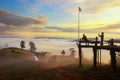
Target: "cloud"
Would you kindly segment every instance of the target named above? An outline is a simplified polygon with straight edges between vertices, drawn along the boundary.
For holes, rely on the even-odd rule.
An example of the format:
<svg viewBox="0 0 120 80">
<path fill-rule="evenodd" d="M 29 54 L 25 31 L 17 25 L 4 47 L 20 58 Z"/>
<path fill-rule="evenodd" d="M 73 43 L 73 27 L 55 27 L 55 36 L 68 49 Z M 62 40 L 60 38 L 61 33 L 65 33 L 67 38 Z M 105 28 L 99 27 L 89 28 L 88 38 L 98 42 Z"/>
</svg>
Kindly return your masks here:
<svg viewBox="0 0 120 80">
<path fill-rule="evenodd" d="M 77 32 L 77 29 L 73 28 L 65 28 L 54 26 L 48 26 L 50 27 L 46 27 L 44 28 L 51 29 L 56 31 L 65 32 Z"/>
<path fill-rule="evenodd" d="M 80 29 L 80 33 L 86 33 L 89 34 L 90 33 L 94 34 L 94 33 L 101 33 L 101 32 L 111 33 L 112 32 L 112 33 L 117 33 L 118 34 L 118 32 L 114 32 L 114 30 L 120 29 L 120 23 L 117 23 L 117 24 L 111 24 L 111 25 L 105 26 L 104 24 L 98 24 L 98 25 L 103 26 L 104 25 L 104 27 L 100 27 L 100 28 L 90 28 L 90 29 L 87 29 L 87 28 L 82 29 L 82 28 Z M 74 33 L 74 32 L 77 33 L 78 32 L 78 29 L 77 28 L 64 28 L 64 27 L 60 27 L 60 26 L 46 26 L 46 27 L 44 27 L 43 29 L 41 29 L 43 33 L 44 31 L 46 32 L 47 31 L 47 32 L 67 32 L 67 33 L 70 33 L 73 32 Z M 37 28 L 36 30 L 38 30 Z M 44 30 L 43 30 L 44 29 Z"/>
<path fill-rule="evenodd" d="M 78 29 L 76 28 L 71 28 L 73 27 L 67 28 L 66 28 L 59 26 L 45 26 L 41 27 L 33 27 L 29 28 L 29 31 L 28 28 L 25 27 L 20 30 L 21 31 L 25 31 L 38 32 L 60 32 L 73 33 L 77 33 L 78 31 Z M 99 31 L 96 29 L 80 29 L 80 32 L 83 33 L 95 33 Z M 100 30 L 99 32 L 101 32 Z"/>
<path fill-rule="evenodd" d="M 75 13 L 73 14 L 77 13 L 78 9 L 78 7 L 81 7 L 82 8 L 82 12 L 88 14 L 94 14 L 106 11 L 112 8 L 116 7 L 120 7 L 119 2 L 120 4 L 120 0 L 32 0 L 33 3 L 32 3 L 28 0 L 19 0 L 19 2 L 23 5 L 20 7 L 27 8 L 25 9 L 31 12 L 37 14 L 35 15 L 39 15 L 39 12 L 42 7 L 47 6 L 51 6 L 57 9 L 58 9 L 65 11 L 73 13 L 71 14 Z"/>
<path fill-rule="evenodd" d="M 67 3 L 67 5 L 63 5 L 65 6 L 63 8 L 67 11 L 74 13 L 76 13 L 78 11 L 78 7 L 81 7 L 82 9 L 82 13 L 90 14 L 94 14 L 104 12 L 112 8 L 119 7 L 120 7 L 119 2 L 120 4 L 120 0 L 84 0 L 80 1 L 75 1 L 71 3 L 72 2 Z"/>
<path fill-rule="evenodd" d="M 19 31 L 17 32 L 25 31 L 23 32 L 29 31 L 31 31 L 35 28 L 33 27 L 38 27 L 39 25 L 39 27 L 47 24 L 46 19 L 44 16 L 38 18 L 28 17 L 22 16 L 18 14 L 12 13 L 8 11 L 2 10 L 0 10 L 0 35 L 12 35 L 9 33 L 15 34 L 13 33 Z"/>
<path fill-rule="evenodd" d="M 97 24 L 101 26 L 103 25 L 105 26 L 97 28 L 85 29 L 81 29 L 80 32 L 83 33 L 90 33 L 94 34 L 104 32 L 109 35 L 110 34 L 120 34 L 120 21 L 119 23 L 106 25 L 102 24 Z"/>
<path fill-rule="evenodd" d="M 46 6 L 52 6 L 53 8 L 60 9 L 60 8 L 63 9 L 64 11 L 63 7 L 64 9 L 64 6 L 72 5 L 70 4 L 76 1 L 74 0 L 32 0 L 32 4 L 31 1 L 27 0 L 18 0 L 20 3 L 22 8 L 26 9 L 27 11 L 37 15 L 41 15 L 39 12 L 41 9 L 42 8 Z"/>
<path fill-rule="evenodd" d="M 2 23 L 0 23 L 0 27 L 5 27 L 6 25 Z"/>
<path fill-rule="evenodd" d="M 66 28 L 55 26 L 46 26 L 42 27 L 35 27 L 29 28 L 28 32 L 29 31 L 34 32 L 69 32 L 67 33 L 72 32 L 77 32 L 77 29 L 73 28 Z M 22 29 L 24 30 L 20 30 L 22 31 L 26 30 L 27 32 L 27 28 Z"/>
<path fill-rule="evenodd" d="M 120 29 L 120 23 L 116 23 L 118 24 L 113 24 L 99 28 L 93 29 L 96 30 L 102 30 L 106 31 L 107 29 L 107 31 L 111 30 Z"/>
<path fill-rule="evenodd" d="M 110 8 L 116 7 L 120 7 L 119 2 L 120 4 L 120 0 L 85 0 L 83 4 L 80 5 L 86 10 L 83 11 L 90 13 L 98 13 L 102 11 L 102 12 L 105 11 Z"/>
<path fill-rule="evenodd" d="M 67 3 L 74 2 L 74 0 L 32 0 L 32 4 L 29 0 L 18 0 L 22 5 L 23 6 L 24 4 L 25 7 L 29 6 L 27 7 L 41 7 L 47 5 L 54 5 L 52 4 L 57 5 L 66 4 Z M 27 6 L 25 6 L 25 5 L 26 5 Z"/>
<path fill-rule="evenodd" d="M 13 13 L 3 10 L 0 10 L 0 23 L 10 26 L 10 25 L 17 26 L 26 26 L 35 24 L 38 25 L 43 25 L 47 23 L 43 20 L 46 20 L 42 18 L 38 18 L 26 17 Z"/>
<path fill-rule="evenodd" d="M 3 33 L 5 33 L 7 31 L 12 31 L 15 27 L 10 25 L 10 26 L 7 25 L 3 23 L 0 23 L 0 34 Z"/>
</svg>

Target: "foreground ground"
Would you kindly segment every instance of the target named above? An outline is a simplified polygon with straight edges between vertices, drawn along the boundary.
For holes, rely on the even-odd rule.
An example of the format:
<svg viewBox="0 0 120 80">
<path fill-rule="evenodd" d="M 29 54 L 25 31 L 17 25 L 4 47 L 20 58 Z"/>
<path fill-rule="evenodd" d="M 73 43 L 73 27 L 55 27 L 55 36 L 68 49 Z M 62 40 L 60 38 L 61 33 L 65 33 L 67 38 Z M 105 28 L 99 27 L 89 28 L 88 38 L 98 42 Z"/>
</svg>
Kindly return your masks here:
<svg viewBox="0 0 120 80">
<path fill-rule="evenodd" d="M 38 63 L 28 63 L 20 65 L 22 64 L 17 65 L 12 65 L 5 67 L 0 68 L 0 80 L 120 80 L 120 72 L 116 73 L 114 73 L 110 70 L 107 69 L 109 68 L 105 68 L 100 70 L 84 69 L 80 69 L 76 67 L 71 65 L 71 66 L 62 67 L 54 68 L 46 69 L 42 68 L 40 64 Z"/>
<path fill-rule="evenodd" d="M 0 51 L 0 53 L 4 53 L 1 55 L 0 60 L 0 80 L 120 80 L 120 71 L 119 71 L 116 73 L 112 72 L 111 68 L 108 66 L 102 66 L 102 68 L 97 70 L 94 70 L 90 67 L 83 67 L 82 69 L 77 67 L 77 63 L 76 63 L 73 61 L 72 63 L 73 64 L 68 64 L 69 62 L 70 61 L 71 63 L 71 57 L 70 60 L 67 56 L 65 59 L 60 57 L 56 56 L 49 57 L 49 61 L 48 59 L 47 61 L 48 57 L 43 59 L 43 58 L 38 61 L 31 61 L 30 58 L 26 58 L 28 56 L 26 55 L 23 54 L 24 53 L 25 53 L 30 57 L 34 55 L 31 52 L 29 55 L 28 53 L 30 52 L 26 51 L 22 51 L 23 52 L 22 53 L 19 57 L 18 54 L 21 53 L 21 51 L 21 50 L 16 50 L 15 48 L 15 51 L 13 51 L 13 47 L 11 51 L 11 49 L 7 49 L 10 52 L 6 54 L 3 54 L 6 53 L 6 49 L 5 52 L 4 50 Z M 6 58 L 5 61 L 7 63 L 3 63 L 4 59 L 5 58 Z M 7 58 L 9 55 L 10 60 L 6 60 L 9 58 Z M 15 53 L 16 55 L 13 57 L 13 53 Z M 13 59 L 15 57 L 16 57 L 19 59 Z M 25 59 L 23 60 L 21 62 L 21 59 Z M 67 65 L 63 65 L 63 64 L 67 64 Z M 16 53 L 16 51 L 17 51 L 17 54 Z M 59 58 L 60 60 L 57 59 Z M 12 60 L 11 59 L 12 57 Z M 13 61 L 14 60 L 16 61 Z M 56 61 L 57 60 L 59 61 Z M 63 61 L 60 61 L 61 60 Z M 74 62 L 74 65 L 73 63 Z"/>
</svg>

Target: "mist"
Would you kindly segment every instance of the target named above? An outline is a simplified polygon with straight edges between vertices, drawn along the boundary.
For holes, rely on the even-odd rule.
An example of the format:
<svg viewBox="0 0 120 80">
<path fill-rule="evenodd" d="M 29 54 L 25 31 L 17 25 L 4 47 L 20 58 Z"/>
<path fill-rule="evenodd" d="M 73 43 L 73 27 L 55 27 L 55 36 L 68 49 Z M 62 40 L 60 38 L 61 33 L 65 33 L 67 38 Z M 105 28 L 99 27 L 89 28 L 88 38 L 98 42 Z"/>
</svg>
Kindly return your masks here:
<svg viewBox="0 0 120 80">
<path fill-rule="evenodd" d="M 30 59 L 34 61 L 40 62 L 45 64 L 47 63 L 51 65 L 52 65 L 53 62 L 56 66 L 61 66 L 59 65 L 63 66 L 67 65 L 78 64 L 78 49 L 76 43 L 77 42 L 72 42 L 72 39 L 34 39 L 18 38 L 0 38 L 1 42 L 0 41 L 0 45 L 1 43 L 0 48 L 13 47 L 20 48 L 20 41 L 23 40 L 25 41 L 25 50 L 29 50 L 29 48 L 30 48 L 28 44 L 29 44 L 29 41 L 33 41 L 35 43 L 37 50 L 36 48 L 36 52 L 46 52 L 51 53 L 47 55 L 43 57 L 44 56 L 40 57 L 39 57 L 35 55 L 33 55 Z M 92 49 L 82 49 L 83 53 L 83 64 L 88 64 L 92 65 L 93 56 L 92 51 Z M 103 55 L 102 53 L 102 63 L 107 64 L 110 62 L 110 56 L 108 51 L 102 51 Z M 70 48 L 74 48 L 76 52 L 75 51 L 75 55 L 73 59 L 70 55 L 70 51 L 69 50 Z M 65 50 L 65 56 L 62 56 L 61 51 L 64 50 Z M 12 60 L 15 61 L 13 62 L 18 61 L 16 57 L 16 60 Z M 9 62 L 11 61 L 9 60 L 8 60 Z M 90 63 L 85 63 L 88 62 Z"/>
</svg>

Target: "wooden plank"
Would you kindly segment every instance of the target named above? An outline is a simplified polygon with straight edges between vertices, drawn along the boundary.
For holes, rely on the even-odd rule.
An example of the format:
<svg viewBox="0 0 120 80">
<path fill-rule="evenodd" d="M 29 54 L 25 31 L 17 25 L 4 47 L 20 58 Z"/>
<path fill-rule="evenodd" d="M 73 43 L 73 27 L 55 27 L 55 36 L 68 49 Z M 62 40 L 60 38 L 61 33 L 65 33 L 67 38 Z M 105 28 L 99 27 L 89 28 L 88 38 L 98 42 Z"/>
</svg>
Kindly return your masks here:
<svg viewBox="0 0 120 80">
<path fill-rule="evenodd" d="M 120 46 L 114 46 L 116 45 L 110 46 L 111 45 L 107 46 L 100 46 L 88 45 L 82 45 L 79 47 L 84 48 L 92 48 L 97 47 L 95 48 L 99 49 L 112 50 L 114 50 L 120 52 Z"/>
</svg>

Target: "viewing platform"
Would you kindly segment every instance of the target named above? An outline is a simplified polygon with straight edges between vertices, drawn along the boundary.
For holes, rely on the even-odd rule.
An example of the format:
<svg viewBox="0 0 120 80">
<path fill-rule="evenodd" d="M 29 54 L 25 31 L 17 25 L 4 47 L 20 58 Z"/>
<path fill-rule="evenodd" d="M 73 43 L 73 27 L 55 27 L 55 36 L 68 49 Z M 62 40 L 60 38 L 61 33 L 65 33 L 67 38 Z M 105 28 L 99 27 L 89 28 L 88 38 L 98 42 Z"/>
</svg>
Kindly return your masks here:
<svg viewBox="0 0 120 80">
<path fill-rule="evenodd" d="M 93 50 L 93 68 L 96 69 L 98 65 L 96 64 L 99 63 L 100 68 L 101 66 L 101 54 L 102 54 L 101 50 L 106 50 L 110 51 L 111 62 L 111 66 L 114 72 L 115 71 L 116 72 L 117 71 L 116 52 L 120 52 L 120 46 L 116 45 L 115 44 L 114 39 L 108 40 L 109 41 L 104 41 L 104 35 L 102 32 L 101 36 L 102 34 L 101 41 L 100 40 L 99 42 L 97 37 L 93 40 L 88 40 L 86 36 L 84 35 L 82 36 L 86 39 L 81 40 L 83 39 L 78 40 L 78 42 L 76 43 L 78 47 L 79 57 L 79 67 L 80 67 L 84 66 L 82 64 L 82 51 L 83 53 L 82 48 L 92 48 Z M 117 42 L 118 44 L 118 41 Z"/>
</svg>

